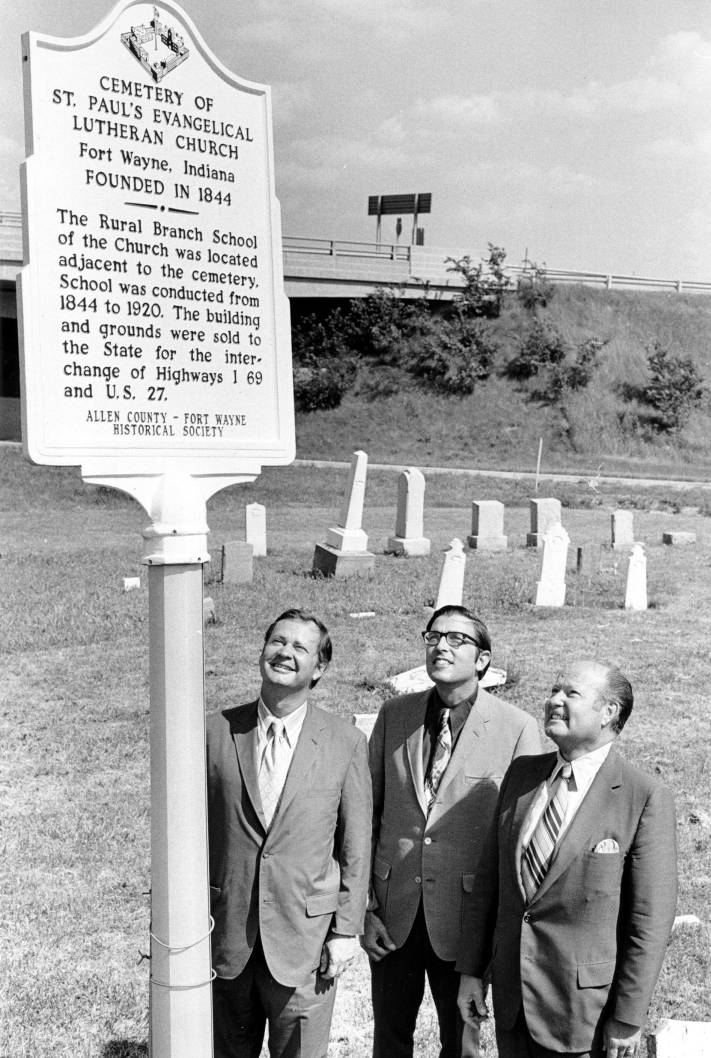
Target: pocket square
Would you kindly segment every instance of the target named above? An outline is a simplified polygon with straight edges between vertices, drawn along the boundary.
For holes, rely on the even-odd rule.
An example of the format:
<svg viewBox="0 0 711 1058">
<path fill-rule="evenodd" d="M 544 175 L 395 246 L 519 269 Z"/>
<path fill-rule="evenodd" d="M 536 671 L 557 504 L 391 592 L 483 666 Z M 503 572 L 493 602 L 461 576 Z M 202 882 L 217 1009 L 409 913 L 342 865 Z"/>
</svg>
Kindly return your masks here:
<svg viewBox="0 0 711 1058">
<path fill-rule="evenodd" d="M 619 852 L 619 844 L 614 838 L 606 838 L 601 841 L 594 847 L 593 852 L 595 854 L 613 854 Z"/>
</svg>

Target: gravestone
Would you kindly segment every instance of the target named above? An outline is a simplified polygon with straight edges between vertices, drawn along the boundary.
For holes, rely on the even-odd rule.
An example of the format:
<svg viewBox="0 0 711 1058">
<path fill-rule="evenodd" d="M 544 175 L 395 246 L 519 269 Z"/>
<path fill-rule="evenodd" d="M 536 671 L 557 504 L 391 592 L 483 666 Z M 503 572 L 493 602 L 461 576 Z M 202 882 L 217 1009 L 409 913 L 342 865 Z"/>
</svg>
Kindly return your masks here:
<svg viewBox="0 0 711 1058">
<path fill-rule="evenodd" d="M 494 551 L 507 550 L 507 536 L 503 533 L 504 523 L 504 504 L 499 501 L 473 501 L 472 506 L 472 531 L 467 540 L 469 547 L 473 549 Z"/>
<path fill-rule="evenodd" d="M 647 1035 L 646 1039 L 649 1058 L 711 1058 L 711 1022 L 678 1021 L 666 1018 L 658 1025 L 653 1033 Z"/>
<path fill-rule="evenodd" d="M 562 523 L 561 508 L 560 501 L 554 498 L 539 498 L 530 500 L 530 531 L 527 535 L 526 543 L 528 547 L 542 547 L 544 538 L 549 529 Z"/>
<path fill-rule="evenodd" d="M 352 715 L 352 724 L 365 734 L 368 739 L 372 732 L 378 713 L 358 713 Z"/>
<path fill-rule="evenodd" d="M 642 543 L 634 543 L 630 557 L 627 577 L 625 601 L 625 609 L 636 610 L 646 610 L 648 606 L 647 589 L 646 554 Z"/>
<path fill-rule="evenodd" d="M 395 535 L 388 538 L 386 552 L 408 556 L 427 556 L 430 552 L 430 540 L 424 537 L 423 519 L 424 505 L 425 477 L 419 469 L 408 467 L 399 476 Z"/>
<path fill-rule="evenodd" d="M 266 531 L 266 509 L 264 505 L 257 503 L 246 504 L 245 513 L 245 539 L 252 547 L 254 557 L 263 557 L 267 554 Z"/>
<path fill-rule="evenodd" d="M 682 546 L 696 543 L 696 533 L 692 532 L 677 531 L 675 532 L 663 532 L 662 539 L 663 544 L 673 546 Z"/>
<path fill-rule="evenodd" d="M 216 623 L 215 607 L 214 600 L 210 597 L 204 597 L 203 602 L 203 624 L 212 624 Z"/>
<path fill-rule="evenodd" d="M 130 592 L 128 591 L 139 589 L 141 585 L 140 577 L 123 577 L 123 588 L 124 592 Z"/>
<path fill-rule="evenodd" d="M 621 509 L 617 509 L 611 515 L 611 546 L 615 549 L 619 549 L 631 547 L 634 543 L 633 512 L 629 510 Z"/>
<path fill-rule="evenodd" d="M 313 558 L 312 570 L 328 576 L 345 577 L 366 573 L 374 568 L 375 556 L 367 550 L 368 535 L 361 528 L 367 468 L 367 454 L 359 450 L 353 454 L 344 501 L 337 526 L 328 529 L 325 543 L 316 545 Z"/>
<path fill-rule="evenodd" d="M 251 583 L 253 578 L 253 554 L 252 545 L 245 541 L 230 541 L 224 543 L 222 547 L 222 583 Z"/>
<path fill-rule="evenodd" d="M 435 605 L 435 611 L 446 605 L 462 605 L 464 577 L 466 559 L 462 541 L 455 537 L 445 553 Z"/>
<path fill-rule="evenodd" d="M 560 607 L 564 605 L 566 589 L 565 577 L 569 542 L 569 535 L 560 523 L 549 528 L 544 538 L 541 577 L 537 585 L 536 600 L 536 606 L 547 606 Z"/>
</svg>

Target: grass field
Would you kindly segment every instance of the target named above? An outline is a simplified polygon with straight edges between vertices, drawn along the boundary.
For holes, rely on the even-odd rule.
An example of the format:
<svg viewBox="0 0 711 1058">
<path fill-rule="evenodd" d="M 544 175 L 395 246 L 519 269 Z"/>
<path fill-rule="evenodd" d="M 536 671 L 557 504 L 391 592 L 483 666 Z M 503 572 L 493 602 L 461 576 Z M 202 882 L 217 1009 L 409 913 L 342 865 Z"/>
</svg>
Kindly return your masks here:
<svg viewBox="0 0 711 1058">
<path fill-rule="evenodd" d="M 205 628 L 207 710 L 250 699 L 258 688 L 257 660 L 262 630 L 275 613 L 289 605 L 307 606 L 323 616 L 335 639 L 334 662 L 318 690 L 318 703 L 340 714 L 375 711 L 385 697 L 384 678 L 422 661 L 418 634 L 437 587 L 442 551 L 454 536 L 467 537 L 473 498 L 506 500 L 508 554 L 468 554 L 465 596 L 491 627 L 495 663 L 510 673 L 505 697 L 540 719 L 543 701 L 557 667 L 569 656 L 588 655 L 617 661 L 635 685 L 637 704 L 619 745 L 626 757 L 660 776 L 675 792 L 679 819 L 680 914 L 697 914 L 708 927 L 711 891 L 711 829 L 708 695 L 711 565 L 711 531 L 703 490 L 693 487 L 672 496 L 660 490 L 589 488 L 585 481 L 554 492 L 566 501 L 564 521 L 572 539 L 567 606 L 561 610 L 536 610 L 531 604 L 541 556 L 524 548 L 531 486 L 485 479 L 428 478 L 424 529 L 434 544 L 429 559 L 395 559 L 381 553 L 395 522 L 396 474 L 382 472 L 368 476 L 364 525 L 377 560 L 373 575 L 344 583 L 310 576 L 313 547 L 336 520 L 347 472 L 286 468 L 267 472 L 255 485 L 227 490 L 208 505 L 212 567 L 206 570 L 206 591 L 215 601 L 217 622 Z M 146 578 L 140 560 L 145 514 L 128 498 L 83 486 L 76 471 L 28 467 L 14 448 L 0 447 L 0 527 L 3 682 L 0 707 L 0 1058 L 138 1058 L 147 1054 L 147 966 L 150 865 Z M 708 935 L 684 928 L 672 941 L 650 1017 L 710 1019 Z M 371 1051 L 367 968 L 364 958 L 341 982 L 333 1028 L 330 1058 L 365 1058 Z M 623 611 L 625 558 L 608 550 L 610 509 L 622 502 L 635 508 L 635 536 L 647 542 L 650 609 L 643 614 Z M 222 585 L 218 578 L 220 544 L 244 533 L 244 504 L 255 500 L 267 504 L 269 557 L 256 561 L 252 585 Z M 418 1056 L 438 1053 L 430 1005 L 425 1007 L 418 1032 Z M 694 530 L 699 542 L 686 550 L 662 547 L 661 534 L 667 528 Z M 122 577 L 142 575 L 142 589 L 124 594 Z M 576 547 L 584 547 L 583 573 L 574 572 Z M 375 617 L 355 620 L 350 613 L 373 610 Z M 483 1054 L 495 1055 L 489 1029 Z"/>
</svg>

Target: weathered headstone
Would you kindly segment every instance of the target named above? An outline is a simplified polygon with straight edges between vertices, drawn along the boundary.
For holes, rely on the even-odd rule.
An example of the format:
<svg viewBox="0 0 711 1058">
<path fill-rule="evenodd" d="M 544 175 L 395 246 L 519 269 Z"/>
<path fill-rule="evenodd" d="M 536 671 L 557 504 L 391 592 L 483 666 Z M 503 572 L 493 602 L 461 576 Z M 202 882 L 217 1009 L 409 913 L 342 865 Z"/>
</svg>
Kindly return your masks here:
<svg viewBox="0 0 711 1058">
<path fill-rule="evenodd" d="M 362 520 L 367 467 L 367 453 L 359 450 L 353 454 L 344 501 L 337 526 L 328 529 L 325 544 L 316 544 L 312 565 L 313 571 L 329 576 L 344 577 L 365 573 L 374 568 L 375 556 L 367 550 L 368 537 L 361 527 Z"/>
<path fill-rule="evenodd" d="M 504 504 L 499 501 L 489 500 L 491 501 L 473 501 L 472 506 L 472 530 L 467 539 L 468 546 L 473 549 L 494 551 L 507 550 L 507 537 L 504 533 Z"/>
<path fill-rule="evenodd" d="M 427 673 L 425 664 L 385 678 L 384 683 L 395 695 L 419 692 L 434 686 Z M 505 684 L 507 677 L 506 670 L 490 666 L 478 684 L 484 689 Z"/>
<path fill-rule="evenodd" d="M 649 1058 L 711 1058 L 711 1022 L 680 1021 L 665 1019 L 658 1025 L 653 1033 L 647 1035 L 646 1039 Z"/>
<path fill-rule="evenodd" d="M 618 509 L 611 514 L 611 545 L 614 549 L 618 549 L 631 547 L 634 543 L 634 529 L 633 525 L 634 517 L 632 510 Z"/>
<path fill-rule="evenodd" d="M 530 512 L 530 531 L 527 535 L 527 547 L 542 547 L 544 538 L 549 529 L 562 523 L 561 508 L 560 501 L 554 498 L 538 498 L 530 500 L 529 506 Z"/>
<path fill-rule="evenodd" d="M 400 474 L 398 480 L 398 492 L 395 535 L 388 538 L 386 552 L 408 556 L 424 556 L 430 554 L 430 540 L 424 537 L 424 525 L 423 527 L 425 479 L 421 471 L 413 467 L 409 467 Z"/>
<path fill-rule="evenodd" d="M 222 547 L 222 583 L 251 583 L 253 578 L 253 552 L 251 543 L 242 540 L 225 542 Z"/>
<path fill-rule="evenodd" d="M 682 546 L 696 543 L 696 533 L 692 532 L 678 531 L 673 532 L 663 532 L 662 539 L 663 544 L 673 546 Z"/>
<path fill-rule="evenodd" d="M 216 620 L 214 600 L 210 597 L 204 597 L 203 602 L 203 624 L 214 624 Z"/>
<path fill-rule="evenodd" d="M 549 528 L 544 538 L 541 576 L 537 586 L 535 605 L 559 607 L 564 605 L 566 589 L 565 579 L 569 538 L 568 534 L 560 523 Z"/>
<path fill-rule="evenodd" d="M 466 561 L 462 540 L 454 538 L 446 552 L 441 570 L 438 591 L 434 609 L 437 610 L 445 605 L 462 605 L 464 577 Z"/>
<path fill-rule="evenodd" d="M 630 557 L 627 577 L 625 601 L 625 609 L 638 610 L 646 610 L 648 606 L 647 589 L 646 554 L 642 543 L 634 543 Z"/>
<path fill-rule="evenodd" d="M 267 553 L 266 530 L 266 509 L 264 505 L 257 503 L 246 504 L 245 513 L 245 539 L 252 547 L 254 557 L 264 557 Z"/>
<path fill-rule="evenodd" d="M 365 734 L 368 739 L 372 732 L 378 713 L 358 713 L 352 715 L 352 724 Z"/>
<path fill-rule="evenodd" d="M 139 589 L 141 585 L 140 577 L 123 577 L 123 588 L 124 592 L 130 592 L 128 591 Z"/>
</svg>

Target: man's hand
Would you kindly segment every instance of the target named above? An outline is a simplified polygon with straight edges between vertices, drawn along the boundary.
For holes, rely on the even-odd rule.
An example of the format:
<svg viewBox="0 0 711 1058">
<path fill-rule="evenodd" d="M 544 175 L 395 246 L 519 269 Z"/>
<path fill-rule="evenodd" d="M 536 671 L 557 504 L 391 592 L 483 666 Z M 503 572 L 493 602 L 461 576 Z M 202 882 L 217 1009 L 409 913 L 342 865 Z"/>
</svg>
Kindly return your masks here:
<svg viewBox="0 0 711 1058">
<path fill-rule="evenodd" d="M 324 978 L 336 978 L 348 968 L 358 952 L 358 941 L 356 937 L 344 936 L 332 934 L 327 937 L 322 950 L 319 971 Z"/>
<path fill-rule="evenodd" d="M 641 1028 L 621 1022 L 611 1017 L 606 1023 L 604 1029 L 603 1048 L 607 1053 L 607 1058 L 633 1058 L 639 1048 L 641 1037 Z"/>
<path fill-rule="evenodd" d="M 392 940 L 383 922 L 374 912 L 366 912 L 364 933 L 361 939 L 361 945 L 372 961 L 378 962 L 390 952 L 396 950 L 396 945 Z"/>
<path fill-rule="evenodd" d="M 488 1017 L 488 1009 L 485 1001 L 486 989 L 482 979 L 461 973 L 457 1002 L 462 1020 L 473 1027 L 478 1027 L 480 1020 Z"/>
</svg>

